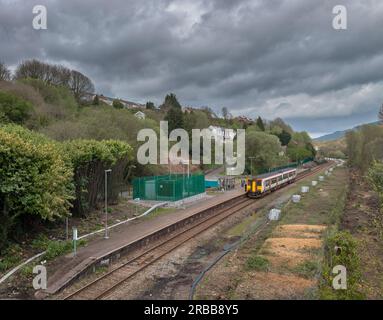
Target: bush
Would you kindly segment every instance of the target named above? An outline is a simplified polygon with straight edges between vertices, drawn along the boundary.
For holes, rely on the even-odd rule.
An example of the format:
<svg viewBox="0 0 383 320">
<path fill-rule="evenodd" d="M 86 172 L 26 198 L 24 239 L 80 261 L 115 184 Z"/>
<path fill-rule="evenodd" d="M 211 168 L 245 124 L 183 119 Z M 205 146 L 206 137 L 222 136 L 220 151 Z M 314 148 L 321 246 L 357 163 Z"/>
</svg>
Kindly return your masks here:
<svg viewBox="0 0 383 320">
<path fill-rule="evenodd" d="M 246 262 L 246 268 L 249 270 L 263 271 L 267 271 L 269 267 L 269 262 L 266 258 L 256 255 L 258 256 L 251 256 Z"/>
<path fill-rule="evenodd" d="M 15 267 L 22 259 L 21 249 L 19 245 L 15 244 L 12 244 L 14 245 L 8 247 L 2 254 L 0 260 L 0 272 L 4 272 L 11 268 Z"/>
<path fill-rule="evenodd" d="M 70 252 L 72 249 L 72 242 L 70 241 L 49 241 L 49 242 L 46 249 L 46 253 L 45 253 L 43 258 L 47 260 L 52 260 L 57 257 Z"/>
<path fill-rule="evenodd" d="M 30 118 L 33 107 L 30 103 L 10 93 L 0 91 L 0 114 L 2 119 L 3 117 L 3 122 L 13 122 L 18 124 L 22 124 Z"/>
<path fill-rule="evenodd" d="M 36 217 L 46 220 L 51 220 L 68 215 L 73 197 L 73 186 L 72 182 L 73 170 L 69 163 L 64 161 L 60 147 L 52 141 L 41 135 L 15 125 L 8 125 L 0 127 L 0 241 L 0 249 L 4 246 L 8 236 L 18 222 L 24 218 L 31 217 Z"/>
<path fill-rule="evenodd" d="M 115 109 L 123 109 L 124 107 L 123 103 L 119 100 L 115 99 L 112 104 Z"/>
<path fill-rule="evenodd" d="M 57 257 L 70 252 L 73 248 L 73 242 L 70 240 L 66 241 L 54 240 L 47 239 L 49 238 L 41 233 L 37 238 L 32 241 L 32 248 L 36 249 L 40 251 L 46 251 L 42 259 L 51 260 Z M 85 245 L 86 241 L 82 239 L 77 242 L 78 247 Z"/>
<path fill-rule="evenodd" d="M 358 290 L 359 284 L 361 280 L 360 261 L 357 251 L 357 242 L 348 231 L 339 231 L 327 237 L 325 248 L 325 262 L 322 273 L 322 283 L 320 287 L 320 293 L 321 299 L 332 299 L 336 300 L 355 299 L 359 299 L 363 298 L 363 294 Z M 332 288 L 332 283 L 334 276 L 332 273 L 332 268 L 338 265 L 346 266 L 347 274 L 347 290 L 336 290 Z"/>
<path fill-rule="evenodd" d="M 372 165 L 368 172 L 367 178 L 374 191 L 377 192 L 377 193 L 379 197 L 381 210 L 383 210 L 383 162 L 381 162 L 375 161 Z"/>
</svg>

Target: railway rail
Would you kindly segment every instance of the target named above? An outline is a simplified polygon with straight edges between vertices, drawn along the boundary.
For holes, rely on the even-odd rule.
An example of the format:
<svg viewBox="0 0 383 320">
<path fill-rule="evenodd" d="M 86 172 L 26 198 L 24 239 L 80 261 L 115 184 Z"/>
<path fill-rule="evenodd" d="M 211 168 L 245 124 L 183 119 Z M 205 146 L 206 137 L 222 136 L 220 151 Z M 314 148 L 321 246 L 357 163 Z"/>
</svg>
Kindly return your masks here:
<svg viewBox="0 0 383 320">
<path fill-rule="evenodd" d="M 211 209 L 215 211 L 184 229 L 178 231 L 149 248 L 145 251 L 138 254 L 119 266 L 75 291 L 64 297 L 64 300 L 95 300 L 104 299 L 111 295 L 116 290 L 128 280 L 167 254 L 173 251 L 189 240 L 216 225 L 236 213 L 249 208 L 257 202 L 257 200 L 245 197 L 247 195 L 242 195 L 230 200 L 226 206 L 220 206 L 218 210 Z M 330 164 L 325 164 L 309 171 L 304 172 L 297 176 L 296 181 L 300 180 L 315 174 Z"/>
</svg>

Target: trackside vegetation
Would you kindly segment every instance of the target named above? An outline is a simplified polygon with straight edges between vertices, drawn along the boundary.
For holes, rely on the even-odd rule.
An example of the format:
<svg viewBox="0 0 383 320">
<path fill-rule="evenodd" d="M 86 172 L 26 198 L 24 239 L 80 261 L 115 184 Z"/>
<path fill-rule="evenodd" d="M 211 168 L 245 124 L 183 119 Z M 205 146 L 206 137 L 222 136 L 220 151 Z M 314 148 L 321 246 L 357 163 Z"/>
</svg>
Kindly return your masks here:
<svg viewBox="0 0 383 320">
<path fill-rule="evenodd" d="M 322 267 L 322 282 L 320 288 L 320 299 L 331 300 L 348 300 L 363 299 L 364 297 L 363 293 L 359 291 L 361 276 L 360 259 L 357 250 L 358 245 L 356 239 L 347 231 L 335 231 L 337 232 L 330 233 L 325 240 L 325 261 Z M 335 275 L 332 273 L 333 267 L 338 265 L 345 266 L 347 271 L 347 289 L 343 290 L 335 290 L 333 287 L 333 282 Z"/>
<path fill-rule="evenodd" d="M 7 239 L 15 238 L 31 220 L 46 220 L 53 221 L 67 216 L 71 214 L 85 214 L 88 210 L 75 210 L 78 199 L 82 201 L 82 206 L 89 210 L 93 208 L 100 192 L 102 182 L 95 181 L 96 177 L 102 176 L 101 171 L 110 166 L 115 166 L 121 161 L 125 161 L 131 157 L 131 149 L 129 145 L 123 142 L 110 140 L 104 141 L 82 140 L 60 143 L 52 140 L 38 133 L 29 130 L 17 125 L 2 125 L 0 129 L 0 229 L 0 249 L 5 247 Z M 84 198 L 84 193 L 93 196 Z"/>
</svg>

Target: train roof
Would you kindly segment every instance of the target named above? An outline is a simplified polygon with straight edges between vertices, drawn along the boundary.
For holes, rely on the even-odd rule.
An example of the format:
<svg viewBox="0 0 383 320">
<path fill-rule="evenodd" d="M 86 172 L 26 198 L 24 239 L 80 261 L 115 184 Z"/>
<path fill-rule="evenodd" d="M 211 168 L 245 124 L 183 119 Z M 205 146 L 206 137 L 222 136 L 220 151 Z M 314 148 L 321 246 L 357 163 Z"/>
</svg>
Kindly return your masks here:
<svg viewBox="0 0 383 320">
<path fill-rule="evenodd" d="M 287 172 L 292 171 L 297 169 L 295 168 L 286 168 L 288 169 L 284 169 L 276 171 L 263 174 L 259 175 L 254 178 L 258 179 L 264 179 L 270 177 Z"/>
</svg>

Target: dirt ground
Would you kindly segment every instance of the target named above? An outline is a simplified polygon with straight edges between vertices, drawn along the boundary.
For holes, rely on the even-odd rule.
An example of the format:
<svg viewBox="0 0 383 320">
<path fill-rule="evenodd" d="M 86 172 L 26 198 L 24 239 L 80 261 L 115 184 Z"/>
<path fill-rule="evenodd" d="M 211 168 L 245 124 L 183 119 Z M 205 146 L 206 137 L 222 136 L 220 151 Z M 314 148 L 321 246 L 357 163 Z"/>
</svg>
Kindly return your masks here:
<svg viewBox="0 0 383 320">
<path fill-rule="evenodd" d="M 361 261 L 362 277 L 362 281 L 361 286 L 363 291 L 368 299 L 383 299 L 383 219 L 382 214 L 379 213 L 379 209 L 377 196 L 369 187 L 358 172 L 354 171 L 351 174 L 350 188 L 344 213 L 341 225 L 341 229 L 349 230 L 358 241 L 358 253 Z"/>
</svg>

